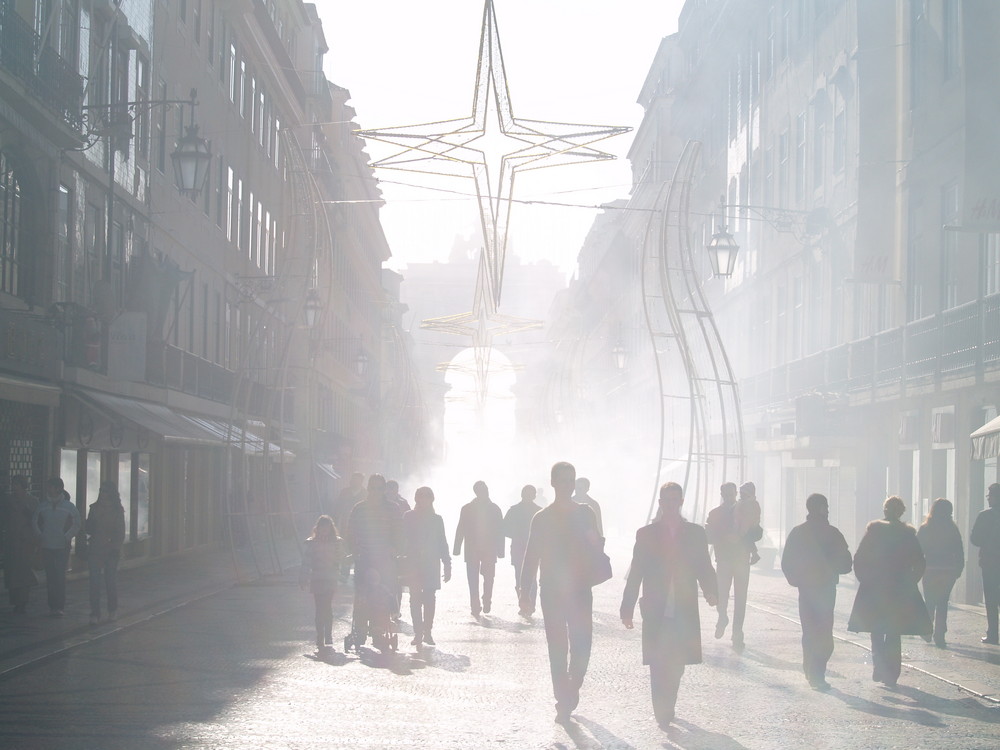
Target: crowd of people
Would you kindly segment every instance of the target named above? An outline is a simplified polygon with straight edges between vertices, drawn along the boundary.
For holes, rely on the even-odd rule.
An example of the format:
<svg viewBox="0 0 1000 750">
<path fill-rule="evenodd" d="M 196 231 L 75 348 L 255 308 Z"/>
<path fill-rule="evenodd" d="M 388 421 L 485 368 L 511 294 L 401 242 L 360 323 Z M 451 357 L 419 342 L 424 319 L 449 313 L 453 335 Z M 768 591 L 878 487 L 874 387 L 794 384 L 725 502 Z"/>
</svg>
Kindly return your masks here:
<svg viewBox="0 0 1000 750">
<path fill-rule="evenodd" d="M 330 604 L 336 585 L 353 562 L 356 586 L 352 633 L 382 649 L 399 610 L 403 585 L 409 590 L 414 646 L 432 645 L 436 590 L 451 578 L 451 555 L 464 554 L 471 616 L 478 618 L 492 610 L 496 562 L 505 557 L 508 538 L 519 613 L 529 620 L 540 602 L 546 636 L 557 721 L 566 722 L 578 704 L 591 653 L 593 629 L 593 585 L 607 579 L 594 571 L 604 553 L 601 506 L 588 495 L 590 483 L 567 462 L 554 464 L 549 479 L 555 498 L 547 507 L 537 504 L 538 488 L 524 485 L 520 500 L 503 513 L 482 480 L 473 485 L 474 498 L 462 507 L 450 556 L 443 519 L 433 510 L 434 494 L 428 486 L 416 490 L 413 510 L 398 493 L 398 484 L 372 474 L 364 490 L 364 475 L 355 474 L 333 509 L 345 538 L 338 537 L 333 517 L 322 515 L 307 543 L 302 579 L 316 597 L 317 649 L 332 645 Z M 814 690 L 829 690 L 825 672 L 834 649 L 834 614 L 839 576 L 854 571 L 859 583 L 848 626 L 849 631 L 870 633 L 874 681 L 895 687 L 901 671 L 901 635 L 912 634 L 946 649 L 948 598 L 964 567 L 964 547 L 949 500 L 937 499 L 919 530 L 902 521 L 906 504 L 896 495 L 884 501 L 884 518 L 870 522 L 853 556 L 842 533 L 829 522 L 829 499 L 817 492 L 806 499 L 806 521 L 791 530 L 784 545 L 780 566 L 789 584 L 797 589 L 802 633 L 803 673 Z M 633 629 L 637 603 L 642 619 L 642 662 L 649 666 L 653 711 L 662 728 L 671 724 L 684 667 L 702 662 L 699 592 L 717 612 L 714 637 L 722 639 L 730 625 L 733 649 L 742 652 L 750 568 L 760 559 L 756 544 L 762 537 L 761 508 L 753 482 L 722 484 L 719 505 L 709 512 L 704 527 L 683 519 L 684 488 L 670 481 L 661 486 L 655 520 L 638 530 L 620 609 L 623 627 Z M 989 507 L 976 518 L 970 541 L 980 549 L 988 629 L 982 643 L 998 645 L 997 612 L 1000 595 L 1000 484 L 993 484 L 987 495 Z"/>
</svg>

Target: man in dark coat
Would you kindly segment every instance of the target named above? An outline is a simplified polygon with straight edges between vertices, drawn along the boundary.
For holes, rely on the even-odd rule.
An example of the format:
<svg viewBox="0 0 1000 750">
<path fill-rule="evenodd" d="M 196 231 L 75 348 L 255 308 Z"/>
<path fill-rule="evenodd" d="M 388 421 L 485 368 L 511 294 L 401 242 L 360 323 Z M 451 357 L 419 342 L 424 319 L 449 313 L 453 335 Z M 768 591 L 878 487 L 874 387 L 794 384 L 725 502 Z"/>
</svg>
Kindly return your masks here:
<svg viewBox="0 0 1000 750">
<path fill-rule="evenodd" d="M 738 522 L 738 488 L 733 482 L 726 482 L 720 486 L 721 503 L 709 512 L 705 526 L 708 540 L 714 549 L 718 579 L 718 617 L 715 630 L 715 638 L 722 638 L 730 621 L 727 613 L 730 589 L 733 593 L 732 643 L 735 650 L 740 651 L 744 648 L 744 627 L 751 562 L 751 550 L 741 532 Z"/>
<path fill-rule="evenodd" d="M 355 505 L 365 499 L 365 476 L 360 472 L 353 472 L 350 478 L 348 486 L 342 488 L 338 495 L 330 513 L 340 534 L 346 538 L 349 519 Z M 348 579 L 353 561 L 351 557 L 346 556 L 341 565 L 341 579 L 345 581 Z"/>
<path fill-rule="evenodd" d="M 481 612 L 490 613 L 497 558 L 504 558 L 505 539 L 503 528 L 503 515 L 501 509 L 491 501 L 486 483 L 480 480 L 472 486 L 476 497 L 462 508 L 456 533 L 453 553 L 456 557 L 461 553 L 463 541 L 465 545 L 465 559 L 470 596 L 470 607 L 472 616 L 478 618 Z M 479 575 L 483 578 L 482 600 L 480 602 Z"/>
<path fill-rule="evenodd" d="M 503 520 L 505 536 L 511 539 L 510 550 L 510 559 L 514 568 L 515 580 L 515 589 L 520 603 L 521 597 L 520 580 L 526 546 L 532 518 L 541 508 L 534 502 L 537 495 L 535 487 L 531 485 L 525 485 L 521 491 L 521 501 L 509 508 Z M 522 616 L 527 617 L 533 612 L 537 593 L 537 581 L 532 581 L 531 589 L 527 592 L 527 597 L 530 601 L 530 608 L 521 608 L 519 612 Z"/>
<path fill-rule="evenodd" d="M 803 670 L 810 685 L 817 690 L 826 690 L 830 687 L 825 678 L 827 664 L 834 650 L 833 627 L 837 585 L 841 574 L 849 573 L 852 568 L 852 557 L 843 534 L 828 521 L 829 508 L 827 498 L 817 492 L 806 499 L 807 521 L 793 528 L 786 541 L 781 561 L 781 568 L 789 584 L 798 588 L 799 611 L 802 630 Z"/>
<path fill-rule="evenodd" d="M 643 663 L 650 667 L 652 701 L 655 717 L 660 727 L 666 729 L 673 719 L 679 683 L 687 664 L 696 664 L 702 661 L 698 596 L 699 584 L 709 606 L 715 606 L 717 594 L 716 574 L 710 559 L 705 531 L 701 526 L 684 520 L 680 513 L 684 491 L 677 483 L 667 482 L 660 488 L 658 520 L 637 531 L 634 551 L 620 610 L 621 619 L 626 628 L 632 629 L 634 610 L 641 584 L 642 647 Z"/>
<path fill-rule="evenodd" d="M 441 588 L 442 564 L 444 568 L 443 579 L 447 583 L 451 577 L 451 561 L 442 518 L 433 511 L 434 494 L 430 487 L 419 487 L 414 496 L 415 509 L 405 512 L 403 519 L 403 530 L 406 568 L 404 580 L 409 587 L 410 610 L 414 632 L 412 644 L 418 646 L 422 643 L 433 646 L 435 642 L 432 635 L 432 630 L 436 606 L 436 591 Z"/>
<path fill-rule="evenodd" d="M 932 627 L 927 610 L 918 588 L 918 583 L 925 570 L 925 560 L 913 527 L 901 521 L 905 506 L 901 498 L 892 495 L 883 503 L 884 519 L 870 522 L 854 557 L 854 571 L 859 583 L 848 625 L 849 632 L 871 632 L 873 680 L 895 688 L 901 669 L 901 634 L 919 635 L 930 640 Z"/>
<path fill-rule="evenodd" d="M 575 466 L 566 462 L 558 462 L 551 468 L 550 481 L 555 493 L 553 502 L 536 513 L 532 520 L 520 580 L 522 610 L 530 605 L 526 595 L 535 579 L 539 576 L 539 596 L 544 622 L 554 695 L 556 699 L 556 722 L 567 723 L 579 702 L 580 691 L 589 663 L 592 644 L 593 616 L 593 595 L 587 572 L 589 555 L 588 544 L 594 549 L 601 549 L 594 515 L 591 509 L 572 500 L 576 474 Z"/>
<path fill-rule="evenodd" d="M 1000 484 L 994 483 L 989 486 L 987 500 L 989 507 L 978 514 L 970 536 L 970 543 L 979 547 L 979 562 L 982 572 L 985 605 L 987 618 L 987 635 L 981 639 L 984 644 L 1000 645 L 1000 629 L 998 629 L 998 615 L 1000 615 Z"/>
</svg>

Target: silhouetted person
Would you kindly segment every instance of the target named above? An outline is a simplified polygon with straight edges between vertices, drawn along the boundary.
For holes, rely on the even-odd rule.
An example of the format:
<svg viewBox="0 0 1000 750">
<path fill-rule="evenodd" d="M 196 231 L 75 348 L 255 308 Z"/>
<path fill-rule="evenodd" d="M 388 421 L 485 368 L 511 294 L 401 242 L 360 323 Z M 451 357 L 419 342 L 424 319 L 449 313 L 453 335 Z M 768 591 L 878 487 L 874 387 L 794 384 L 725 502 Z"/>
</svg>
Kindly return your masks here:
<svg viewBox="0 0 1000 750">
<path fill-rule="evenodd" d="M 4 581 L 14 614 L 24 614 L 29 603 L 30 589 L 37 583 L 32 564 L 38 548 L 38 540 L 32 525 L 34 515 L 38 502 L 35 497 L 28 492 L 29 483 L 26 477 L 17 475 L 11 478 L 11 492 L 3 509 L 4 515 L 4 535 L 3 554 Z"/>
<path fill-rule="evenodd" d="M 405 512 L 403 519 L 403 530 L 406 568 L 403 579 L 409 587 L 410 612 L 414 631 L 413 645 L 435 645 L 432 632 L 436 606 L 436 591 L 441 587 L 443 563 L 443 580 L 447 583 L 451 579 L 452 568 L 443 520 L 433 509 L 434 494 L 430 487 L 419 487 L 414 496 L 415 509 Z"/>
<path fill-rule="evenodd" d="M 365 477 L 361 472 L 353 472 L 350 478 L 348 486 L 341 489 L 332 509 L 331 517 L 342 535 L 346 538 L 349 519 L 355 505 L 365 499 L 366 492 L 364 487 Z M 349 576 L 353 560 L 345 554 L 341 567 L 341 579 L 346 581 Z"/>
<path fill-rule="evenodd" d="M 591 509 L 572 500 L 576 476 L 575 467 L 567 462 L 559 462 L 552 466 L 550 477 L 555 496 L 553 502 L 536 513 L 532 520 L 520 580 L 522 611 L 530 607 L 527 595 L 535 578 L 539 576 L 539 596 L 544 622 L 556 708 L 556 721 L 566 722 L 579 702 L 580 690 L 589 662 L 592 643 L 592 619 L 593 599 L 591 586 L 586 576 L 590 551 L 587 546 L 599 547 L 596 519 Z"/>
<path fill-rule="evenodd" d="M 406 513 L 411 509 L 408 501 L 400 495 L 398 481 L 394 480 L 388 480 L 386 484 L 386 495 L 388 499 L 399 507 L 401 513 Z"/>
<path fill-rule="evenodd" d="M 379 473 L 369 476 L 366 499 L 354 506 L 348 521 L 345 537 L 354 560 L 355 570 L 355 624 L 360 630 L 355 634 L 364 637 L 371 633 L 378 649 L 386 647 L 381 636 L 389 630 L 388 620 L 394 606 L 398 574 L 397 559 L 402 550 L 401 517 L 398 506 L 385 497 L 385 479 Z"/>
<path fill-rule="evenodd" d="M 998 611 L 1000 611 L 1000 484 L 994 483 L 989 486 L 987 500 L 989 507 L 978 514 L 970 536 L 970 542 L 979 548 L 979 562 L 982 572 L 984 598 L 987 620 L 987 634 L 981 639 L 984 644 L 1000 645 L 1000 631 L 998 631 Z"/>
<path fill-rule="evenodd" d="M 815 689 L 826 690 L 830 687 L 825 678 L 827 664 L 834 650 L 833 627 L 837 585 L 841 574 L 849 573 L 852 568 L 852 557 L 843 534 L 828 521 L 829 508 L 827 497 L 817 493 L 809 496 L 806 501 L 807 517 L 805 522 L 793 528 L 787 538 L 781 560 L 781 568 L 789 584 L 798 589 L 799 612 L 802 629 L 803 671 L 810 685 Z"/>
<path fill-rule="evenodd" d="M 46 483 L 46 498 L 39 502 L 32 520 L 33 530 L 39 535 L 45 569 L 49 610 L 49 616 L 60 617 L 64 614 L 66 593 L 66 572 L 72 539 L 80 529 L 81 523 L 79 512 L 64 489 L 64 484 L 61 478 L 53 477 Z"/>
<path fill-rule="evenodd" d="M 503 528 L 503 515 L 501 509 L 490 500 L 487 484 L 480 480 L 473 485 L 475 498 L 462 507 L 455 537 L 453 554 L 457 557 L 461 552 L 464 541 L 465 551 L 464 558 L 466 566 L 470 598 L 471 616 L 478 618 L 481 612 L 490 613 L 497 558 L 504 558 L 505 539 Z M 483 581 L 481 602 L 479 583 L 480 575 Z"/>
<path fill-rule="evenodd" d="M 526 594 L 531 606 L 528 610 L 521 606 L 521 575 L 525 551 L 531 523 L 533 517 L 541 508 L 534 501 L 537 493 L 535 487 L 531 485 L 526 485 L 522 488 L 520 502 L 510 507 L 503 519 L 505 536 L 511 539 L 510 550 L 510 559 L 514 568 L 515 582 L 515 588 L 519 604 L 519 613 L 527 618 L 534 610 L 537 593 L 537 581 L 532 579 L 530 589 Z"/>
<path fill-rule="evenodd" d="M 935 645 L 940 648 L 946 647 L 947 618 L 949 597 L 955 583 L 963 571 L 965 562 L 964 549 L 961 534 L 952 517 L 953 504 L 945 498 L 938 498 L 932 505 L 929 513 L 917 531 L 917 537 L 924 555 L 926 566 L 922 581 L 925 602 L 933 625 L 933 637 Z"/>
<path fill-rule="evenodd" d="M 926 608 L 917 586 L 925 568 L 925 561 L 913 527 L 900 520 L 906 508 L 899 496 L 891 496 L 883 503 L 884 520 L 875 520 L 869 523 L 854 558 L 854 571 L 859 583 L 848 625 L 850 632 L 871 632 L 873 680 L 891 687 L 896 686 L 901 670 L 901 634 L 919 635 L 929 639 L 932 629 Z"/>
<path fill-rule="evenodd" d="M 639 602 L 642 619 L 642 662 L 650 667 L 651 694 L 655 717 L 660 727 L 665 729 L 673 721 L 679 684 L 687 664 L 696 664 L 702 662 L 698 593 L 699 584 L 709 606 L 716 605 L 716 577 L 709 554 L 705 529 L 682 518 L 683 488 L 674 482 L 668 482 L 660 487 L 658 516 L 655 522 L 638 530 L 620 611 L 621 619 L 626 628 L 632 629 L 634 610 L 641 584 L 642 596 Z"/>
<path fill-rule="evenodd" d="M 761 508 L 756 496 L 756 488 L 753 482 L 748 481 L 743 483 L 739 488 L 734 517 L 738 535 L 742 538 L 750 554 L 749 563 L 752 566 L 760 560 L 756 544 L 762 537 L 763 531 L 760 525 L 761 513 Z"/>
<path fill-rule="evenodd" d="M 734 601 L 732 637 L 733 648 L 741 651 L 744 646 L 743 628 L 745 617 L 749 579 L 751 551 L 737 517 L 737 486 L 730 481 L 720 486 L 721 503 L 709 512 L 705 525 L 708 541 L 712 546 L 715 554 L 718 582 L 718 616 L 715 631 L 715 638 L 722 638 L 729 623 L 728 610 L 729 593 L 732 587 Z"/>
<path fill-rule="evenodd" d="M 575 485 L 574 501 L 587 506 L 594 512 L 597 524 L 598 534 L 603 537 L 604 533 L 601 509 L 599 503 L 588 494 L 591 484 L 589 479 L 585 477 L 577 477 Z"/>
<path fill-rule="evenodd" d="M 300 584 L 313 594 L 315 606 L 316 651 L 322 651 L 327 648 L 332 649 L 333 640 L 332 636 L 333 620 L 332 601 L 337 589 L 342 552 L 340 539 L 335 524 L 329 515 L 321 515 L 317 520 L 310 535 L 306 540 L 303 551 L 303 561 L 300 573 Z"/>
<path fill-rule="evenodd" d="M 101 620 L 101 597 L 102 583 L 106 593 L 107 614 L 109 620 L 115 620 L 118 604 L 117 571 L 123 544 L 126 536 L 125 511 L 115 483 L 111 481 L 102 481 L 97 500 L 90 506 L 84 527 L 89 537 L 88 552 L 90 607 L 90 623 L 95 624 Z"/>
</svg>

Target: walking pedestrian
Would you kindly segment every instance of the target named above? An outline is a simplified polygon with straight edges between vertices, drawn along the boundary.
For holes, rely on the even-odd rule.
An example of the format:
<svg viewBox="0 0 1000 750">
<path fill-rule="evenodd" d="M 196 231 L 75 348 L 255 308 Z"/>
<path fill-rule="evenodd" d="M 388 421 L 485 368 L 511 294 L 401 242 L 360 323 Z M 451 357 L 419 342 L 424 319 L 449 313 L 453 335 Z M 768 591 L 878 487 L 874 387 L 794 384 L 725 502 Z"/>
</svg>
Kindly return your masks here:
<svg viewBox="0 0 1000 750">
<path fill-rule="evenodd" d="M 750 555 L 749 562 L 751 566 L 759 562 L 760 558 L 756 544 L 763 536 L 763 530 L 760 525 L 761 513 L 761 507 L 757 499 L 755 484 L 749 481 L 739 486 L 739 495 L 735 509 L 734 517 L 737 533 L 747 547 Z"/>
<path fill-rule="evenodd" d="M 994 483 L 988 487 L 987 502 L 989 507 L 978 514 L 970 536 L 970 542 L 979 548 L 979 563 L 981 567 L 987 623 L 987 635 L 980 640 L 985 644 L 1000 645 L 1000 630 L 998 630 L 998 614 L 1000 614 L 1000 484 Z"/>
<path fill-rule="evenodd" d="M 901 635 L 910 634 L 930 638 L 932 628 L 926 607 L 917 586 L 925 568 L 925 562 L 914 528 L 901 520 L 906 507 L 899 496 L 890 496 L 883 504 L 884 519 L 870 522 L 854 556 L 854 571 L 859 583 L 848 626 L 850 632 L 870 632 L 871 638 L 874 681 L 883 683 L 888 687 L 895 687 L 901 672 Z"/>
<path fill-rule="evenodd" d="M 335 525 L 346 538 L 348 521 L 355 506 L 364 499 L 366 494 L 364 473 L 358 472 L 353 472 L 349 480 L 348 486 L 342 488 L 337 497 L 331 515 Z M 341 580 L 348 581 L 353 561 L 350 556 L 344 554 L 341 566 Z"/>
<path fill-rule="evenodd" d="M 698 593 L 699 585 L 708 604 L 716 605 L 716 575 L 711 563 L 705 529 L 682 518 L 683 489 L 678 483 L 668 482 L 660 487 L 658 520 L 638 530 L 620 611 L 621 620 L 627 629 L 633 629 L 634 610 L 641 585 L 642 597 L 639 602 L 642 619 L 642 660 L 650 669 L 651 696 L 656 721 L 663 730 L 673 721 L 680 680 L 687 664 L 696 664 L 702 662 Z"/>
<path fill-rule="evenodd" d="M 481 613 L 490 613 L 497 558 L 504 558 L 505 544 L 502 510 L 490 500 L 487 484 L 480 480 L 473 485 L 475 496 L 473 500 L 462 507 L 455 537 L 453 554 L 457 557 L 460 553 L 464 542 L 465 548 L 464 558 L 466 566 L 470 599 L 470 609 L 473 617 L 478 618 Z M 481 601 L 479 582 L 480 575 L 483 580 Z"/>
<path fill-rule="evenodd" d="M 504 531 L 505 536 L 511 539 L 510 550 L 510 559 L 514 568 L 515 588 L 519 605 L 519 614 L 523 617 L 529 617 L 534 612 L 537 593 L 537 580 L 533 579 L 526 594 L 531 606 L 526 607 L 521 604 L 521 576 L 526 546 L 532 518 L 541 508 L 534 502 L 537 494 L 534 486 L 526 485 L 522 488 L 520 502 L 510 507 L 503 519 Z"/>
<path fill-rule="evenodd" d="M 566 723 L 579 702 L 580 691 L 589 662 L 592 644 L 592 621 L 593 599 L 591 584 L 586 575 L 591 551 L 600 548 L 600 537 L 597 532 L 596 519 L 591 509 L 572 501 L 576 475 L 575 466 L 566 462 L 557 462 L 551 469 L 550 482 L 555 494 L 554 500 L 535 514 L 531 523 L 520 580 L 522 610 L 530 606 L 527 595 L 535 578 L 539 576 L 539 596 L 544 622 L 554 695 L 556 699 L 556 721 Z"/>
<path fill-rule="evenodd" d="M 715 632 L 716 640 L 722 638 L 730 621 L 727 613 L 730 589 L 733 593 L 732 645 L 738 652 L 744 649 L 744 627 L 749 579 L 751 553 L 743 526 L 737 516 L 738 488 L 733 482 L 726 482 L 720 486 L 721 503 L 709 512 L 705 526 L 708 541 L 712 546 L 715 554 L 718 583 L 718 614 Z"/>
<path fill-rule="evenodd" d="M 841 574 L 849 573 L 852 568 L 852 557 L 843 534 L 828 521 L 829 507 L 827 497 L 815 492 L 806 499 L 807 518 L 805 522 L 793 528 L 787 538 L 781 560 L 781 568 L 789 584 L 798 589 L 799 612 L 802 631 L 803 671 L 811 687 L 826 691 L 830 686 L 825 677 L 827 664 L 834 650 L 833 627 L 837 585 Z"/>
<path fill-rule="evenodd" d="M 310 535 L 305 541 L 302 566 L 300 572 L 300 584 L 313 594 L 315 606 L 316 652 L 333 649 L 333 617 L 332 602 L 337 589 L 340 565 L 342 556 L 342 544 L 335 523 L 329 515 L 321 515 L 317 520 Z"/>
<path fill-rule="evenodd" d="M 949 597 L 955 583 L 964 569 L 965 557 L 961 534 L 953 519 L 953 504 L 945 498 L 938 498 L 932 505 L 929 513 L 917 531 L 917 537 L 926 562 L 926 567 L 922 581 L 925 602 L 933 625 L 933 640 L 938 648 L 946 648 L 947 617 Z"/>
<path fill-rule="evenodd" d="M 581 504 L 589 506 L 595 515 L 597 523 L 598 534 L 603 537 L 604 533 L 601 508 L 598 502 L 588 494 L 591 484 L 590 480 L 585 477 L 578 477 L 575 483 L 574 501 Z"/>
<path fill-rule="evenodd" d="M 4 509 L 4 553 L 3 557 L 4 579 L 14 614 L 24 614 L 29 603 L 30 591 L 37 581 L 33 566 L 38 550 L 37 538 L 32 525 L 33 516 L 37 507 L 37 499 L 28 492 L 29 484 L 26 476 L 16 475 L 11 480 L 11 491 Z"/>
<path fill-rule="evenodd" d="M 401 517 L 398 506 L 386 498 L 386 481 L 381 474 L 369 476 L 366 499 L 356 504 L 351 512 L 346 529 L 346 541 L 354 559 L 355 575 L 354 635 L 358 637 L 358 646 L 363 645 L 370 634 L 376 648 L 384 649 L 389 646 L 390 617 L 394 606 L 398 573 L 397 558 L 402 554 Z"/>
<path fill-rule="evenodd" d="M 441 587 L 443 565 L 443 581 L 448 582 L 451 578 L 452 568 L 443 520 L 433 509 L 434 493 L 430 487 L 419 487 L 414 496 L 415 509 L 405 512 L 403 519 L 403 533 L 405 556 L 405 570 L 403 578 L 408 586 L 411 618 L 414 631 L 413 645 L 436 645 L 432 633 L 436 608 L 436 593 Z"/>
<path fill-rule="evenodd" d="M 117 573 L 122 547 L 126 534 L 124 508 L 115 483 L 111 481 L 103 481 L 100 485 L 98 497 L 88 510 L 85 526 L 88 537 L 88 554 L 90 609 L 90 624 L 97 624 L 101 618 L 101 589 L 105 588 L 108 620 L 116 620 L 118 604 Z"/>
<path fill-rule="evenodd" d="M 53 617 L 60 617 L 64 614 L 66 595 L 66 570 L 68 563 L 72 539 L 80 529 L 81 523 L 79 512 L 65 490 L 63 480 L 58 477 L 53 477 L 46 483 L 46 498 L 38 504 L 32 520 L 33 529 L 40 539 L 46 580 L 49 615 Z"/>
</svg>

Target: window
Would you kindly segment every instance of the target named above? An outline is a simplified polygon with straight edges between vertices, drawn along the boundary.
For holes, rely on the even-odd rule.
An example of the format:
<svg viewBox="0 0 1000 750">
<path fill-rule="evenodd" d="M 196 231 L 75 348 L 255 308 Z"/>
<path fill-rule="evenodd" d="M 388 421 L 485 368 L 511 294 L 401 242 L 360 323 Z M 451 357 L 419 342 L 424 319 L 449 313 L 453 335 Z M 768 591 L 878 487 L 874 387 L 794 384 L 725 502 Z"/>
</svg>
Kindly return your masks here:
<svg viewBox="0 0 1000 750">
<path fill-rule="evenodd" d="M 910 7 L 910 50 L 909 54 L 910 96 L 910 105 L 912 109 L 919 105 L 921 99 L 923 84 L 922 67 L 922 27 L 924 16 L 924 5 L 923 0 L 911 0 Z"/>
<path fill-rule="evenodd" d="M 240 115 L 245 118 L 247 113 L 247 77 L 246 64 L 245 60 L 240 60 L 239 66 L 238 95 L 238 102 Z"/>
<path fill-rule="evenodd" d="M 167 128 L 167 107 L 159 107 L 159 115 L 155 118 L 156 160 L 156 167 L 161 173 L 165 173 L 167 146 L 166 142 L 167 138 L 166 134 Z M 166 84 L 162 82 L 159 85 L 159 95 L 160 99 L 166 99 Z"/>
<path fill-rule="evenodd" d="M 835 173 L 840 173 L 845 169 L 847 148 L 846 147 L 847 136 L 846 129 L 846 113 L 843 108 L 834 116 L 834 137 L 832 166 Z"/>
<path fill-rule="evenodd" d="M 953 78 L 959 71 L 961 66 L 961 51 L 960 44 L 961 40 L 960 17 L 960 0 L 943 0 L 943 20 L 942 35 L 943 71 L 945 80 Z"/>
<path fill-rule="evenodd" d="M 9 157 L 5 152 L 0 151 L 0 291 L 17 296 L 20 290 L 20 234 L 22 199 L 21 187 Z"/>
<path fill-rule="evenodd" d="M 942 287 L 941 291 L 942 309 L 949 309 L 959 305 L 959 278 L 961 265 L 958 253 L 958 233 L 946 227 L 956 224 L 959 219 L 959 191 L 957 182 L 952 182 L 942 188 L 941 218 L 943 227 L 942 232 L 941 246 L 942 260 L 941 279 Z"/>
<path fill-rule="evenodd" d="M 826 125 L 819 113 L 817 113 L 814 128 L 813 157 L 813 188 L 818 189 L 822 187 L 824 179 L 825 159 L 825 133 Z"/>
<path fill-rule="evenodd" d="M 789 134 L 787 129 L 778 135 L 778 206 L 783 208 L 787 207 L 788 203 L 789 171 Z"/>
<path fill-rule="evenodd" d="M 218 227 L 222 229 L 227 227 L 226 214 L 228 204 L 227 201 L 227 195 L 229 192 L 227 184 L 228 173 L 225 165 L 224 158 L 221 154 L 218 158 L 218 184 L 216 194 L 216 222 Z"/>
<path fill-rule="evenodd" d="M 54 301 L 69 301 L 69 272 L 71 261 L 72 249 L 70 239 L 72 235 L 72 194 L 66 185 L 60 184 L 57 196 L 56 247 L 54 262 L 54 281 L 53 297 Z"/>
<path fill-rule="evenodd" d="M 804 200 L 806 188 L 806 154 L 807 152 L 806 141 L 805 113 L 797 115 L 795 127 L 796 148 L 795 167 L 795 187 L 796 199 L 800 203 Z"/>
<path fill-rule="evenodd" d="M 234 234 L 234 230 L 235 192 L 235 176 L 231 167 L 226 170 L 228 176 L 226 190 L 226 234 L 227 240 L 232 241 Z"/>
<path fill-rule="evenodd" d="M 983 257 L 983 295 L 987 296 L 1000 293 L 1000 233 L 989 233 L 982 235 Z"/>
<path fill-rule="evenodd" d="M 135 72 L 135 88 L 134 97 L 135 101 L 140 103 L 135 109 L 135 117 L 134 130 L 136 155 L 144 161 L 149 157 L 149 127 L 150 114 L 149 107 L 141 103 L 149 101 L 149 66 L 145 58 L 137 54 Z"/>
<path fill-rule="evenodd" d="M 231 42 L 229 48 L 229 59 L 227 69 L 229 88 L 230 101 L 237 104 L 238 88 L 238 63 L 236 46 L 235 42 Z"/>
</svg>

